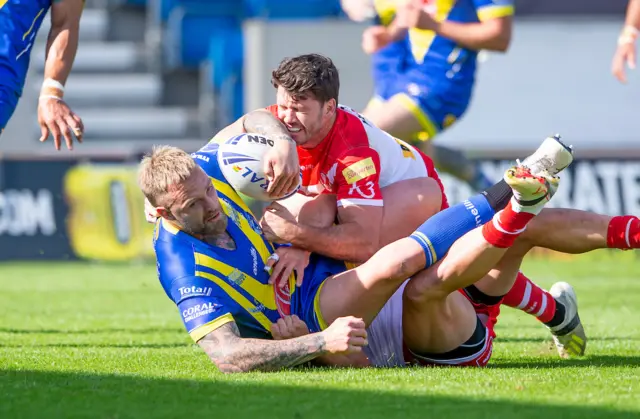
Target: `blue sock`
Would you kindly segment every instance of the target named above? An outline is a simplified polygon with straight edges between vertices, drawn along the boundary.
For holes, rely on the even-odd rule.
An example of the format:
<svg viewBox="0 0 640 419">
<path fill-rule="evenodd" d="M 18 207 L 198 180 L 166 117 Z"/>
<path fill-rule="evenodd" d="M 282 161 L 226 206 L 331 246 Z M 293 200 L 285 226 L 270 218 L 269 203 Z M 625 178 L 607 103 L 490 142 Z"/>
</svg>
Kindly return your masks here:
<svg viewBox="0 0 640 419">
<path fill-rule="evenodd" d="M 418 242 L 424 250 L 427 262 L 425 268 L 431 266 L 445 255 L 456 240 L 477 227 L 482 225 L 491 220 L 495 213 L 494 209 L 490 206 L 484 195 L 479 194 L 461 203 L 455 205 L 436 214 L 420 226 L 410 237 Z"/>
</svg>

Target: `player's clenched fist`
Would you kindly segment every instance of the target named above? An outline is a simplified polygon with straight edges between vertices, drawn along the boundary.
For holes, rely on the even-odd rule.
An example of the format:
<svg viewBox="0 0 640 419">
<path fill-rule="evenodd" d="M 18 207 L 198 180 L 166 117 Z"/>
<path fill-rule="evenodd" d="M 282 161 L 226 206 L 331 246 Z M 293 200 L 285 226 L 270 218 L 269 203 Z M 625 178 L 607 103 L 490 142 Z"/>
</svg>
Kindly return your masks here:
<svg viewBox="0 0 640 419">
<path fill-rule="evenodd" d="M 296 144 L 290 137 L 284 138 L 280 138 L 274 136 L 274 146 L 266 154 L 264 160 L 264 172 L 269 182 L 267 191 L 274 200 L 290 194 L 295 190 L 300 182 L 300 169 L 297 151 Z"/>
<path fill-rule="evenodd" d="M 348 354 L 361 352 L 363 346 L 368 345 L 366 328 L 364 320 L 350 316 L 336 319 L 329 327 L 322 332 L 324 336 L 327 352 L 334 354 Z"/>
</svg>

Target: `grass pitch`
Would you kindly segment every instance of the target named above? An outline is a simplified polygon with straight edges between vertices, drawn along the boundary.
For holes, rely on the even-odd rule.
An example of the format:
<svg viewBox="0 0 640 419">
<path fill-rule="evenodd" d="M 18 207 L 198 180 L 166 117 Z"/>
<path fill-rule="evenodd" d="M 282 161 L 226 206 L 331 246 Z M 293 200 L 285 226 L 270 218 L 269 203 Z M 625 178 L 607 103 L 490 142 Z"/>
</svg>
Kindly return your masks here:
<svg viewBox="0 0 640 419">
<path fill-rule="evenodd" d="M 106 265 L 79 263 L 0 264 L 0 418 L 167 418 L 180 417 L 243 418 L 476 418 L 640 418 L 640 265 L 634 252 L 614 253 L 604 251 L 573 259 L 531 258 L 524 267 L 527 274 L 546 287 L 559 280 L 571 281 L 578 294 L 582 318 L 590 338 L 585 359 L 559 360 L 546 329 L 528 315 L 504 307 L 497 329 L 498 337 L 489 369 L 417 368 L 386 370 L 340 370 L 318 369 L 228 376 L 220 375 L 182 328 L 177 311 L 157 283 L 154 265 Z"/>
</svg>

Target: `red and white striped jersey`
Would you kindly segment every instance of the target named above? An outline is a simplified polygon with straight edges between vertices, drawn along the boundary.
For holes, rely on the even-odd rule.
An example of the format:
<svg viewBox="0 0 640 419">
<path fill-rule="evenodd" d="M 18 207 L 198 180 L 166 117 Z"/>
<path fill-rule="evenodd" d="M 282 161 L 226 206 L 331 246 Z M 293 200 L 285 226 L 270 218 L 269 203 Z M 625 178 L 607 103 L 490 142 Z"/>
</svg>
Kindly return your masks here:
<svg viewBox="0 0 640 419">
<path fill-rule="evenodd" d="M 323 193 L 336 194 L 338 206 L 361 205 L 383 206 L 381 188 L 402 180 L 435 175 L 428 170 L 425 159 L 429 159 L 412 146 L 395 138 L 379 128 L 351 108 L 339 104 L 335 122 L 330 132 L 318 146 L 312 149 L 297 147 L 302 175 L 302 185 L 300 192 L 311 197 Z M 266 108 L 277 118 L 277 104 Z"/>
</svg>

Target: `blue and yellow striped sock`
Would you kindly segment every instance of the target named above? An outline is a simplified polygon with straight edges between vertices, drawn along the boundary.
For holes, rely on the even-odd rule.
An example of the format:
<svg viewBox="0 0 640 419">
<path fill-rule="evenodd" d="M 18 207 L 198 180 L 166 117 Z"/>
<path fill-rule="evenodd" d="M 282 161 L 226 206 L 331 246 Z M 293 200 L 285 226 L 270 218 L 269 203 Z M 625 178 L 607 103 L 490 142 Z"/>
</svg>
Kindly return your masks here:
<svg viewBox="0 0 640 419">
<path fill-rule="evenodd" d="M 496 213 L 483 194 L 479 194 L 461 203 L 455 205 L 436 214 L 420 226 L 410 237 L 418 242 L 424 250 L 426 258 L 426 268 L 434 264 L 446 254 L 455 241 L 471 230 L 491 220 Z"/>
</svg>

